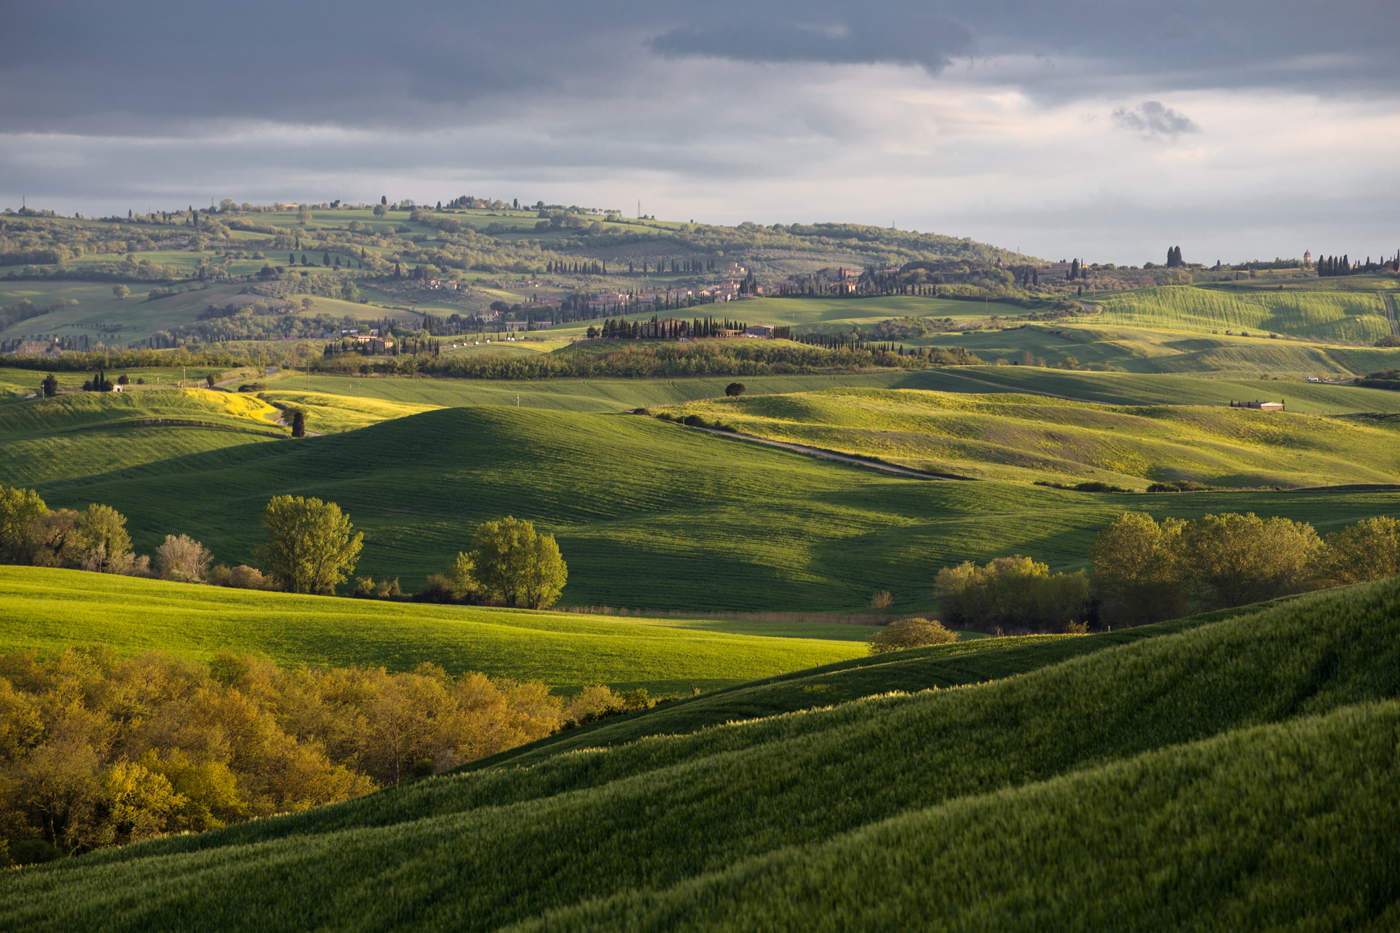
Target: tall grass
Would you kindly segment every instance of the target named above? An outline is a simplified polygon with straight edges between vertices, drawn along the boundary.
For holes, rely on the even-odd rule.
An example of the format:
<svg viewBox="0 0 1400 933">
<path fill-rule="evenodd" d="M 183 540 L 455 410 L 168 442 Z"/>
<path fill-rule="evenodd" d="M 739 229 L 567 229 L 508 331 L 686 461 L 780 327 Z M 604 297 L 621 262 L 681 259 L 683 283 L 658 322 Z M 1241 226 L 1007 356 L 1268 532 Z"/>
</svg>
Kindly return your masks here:
<svg viewBox="0 0 1400 933">
<path fill-rule="evenodd" d="M 608 749 L 553 755 L 526 767 L 487 767 L 294 817 L 269 820 L 216 834 L 159 841 L 0 877 L 0 917 L 8 926 L 43 929 L 90 925 L 129 929 L 193 924 L 233 929 L 333 926 L 484 929 L 534 920 L 555 927 L 791 925 L 823 909 L 836 926 L 889 925 L 1060 927 L 1088 920 L 1093 925 L 1265 924 L 1299 919 L 1352 926 L 1392 917 L 1396 898 L 1396 743 L 1400 730 L 1400 582 L 1312 596 L 1095 651 L 979 686 L 877 697 L 675 736 L 657 735 Z"/>
</svg>

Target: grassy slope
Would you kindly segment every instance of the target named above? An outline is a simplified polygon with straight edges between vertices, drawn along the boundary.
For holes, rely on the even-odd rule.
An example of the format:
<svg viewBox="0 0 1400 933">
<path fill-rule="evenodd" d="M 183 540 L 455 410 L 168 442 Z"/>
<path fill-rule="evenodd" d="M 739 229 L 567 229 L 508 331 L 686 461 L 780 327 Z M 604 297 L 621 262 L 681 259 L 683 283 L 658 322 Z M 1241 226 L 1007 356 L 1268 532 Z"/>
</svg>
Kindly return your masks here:
<svg viewBox="0 0 1400 933">
<path fill-rule="evenodd" d="M 83 393 L 0 404 L 0 483 L 23 486 L 96 475 L 117 469 L 288 436 L 286 427 L 275 423 L 280 413 L 267 403 L 247 395 L 197 389 L 141 389 L 118 393 Z"/>
<path fill-rule="evenodd" d="M 567 604 L 652 608 L 804 611 L 859 608 L 876 589 L 889 589 L 903 608 L 930 605 L 933 573 L 944 564 L 1020 551 L 1060 566 L 1083 565 L 1095 530 L 1127 507 L 1192 517 L 1209 511 L 1254 510 L 1314 521 L 1321 530 L 1394 508 L 1400 496 L 1392 492 L 1219 493 L 1171 496 L 1095 495 L 1001 483 L 929 482 L 892 477 L 721 438 L 637 416 L 478 408 L 430 412 L 341 435 L 224 449 L 75 481 L 44 483 L 39 489 L 53 506 L 106 502 L 129 516 L 138 548 L 153 548 L 167 533 L 184 532 L 206 542 L 223 562 L 250 562 L 261 539 L 260 514 L 268 499 L 282 493 L 312 495 L 341 504 L 367 536 L 360 572 L 402 577 L 406 587 L 445 567 L 481 521 L 510 514 L 538 521 L 557 536 L 570 569 Z"/>
<path fill-rule="evenodd" d="M 1394 429 L 1321 416 L 1198 406 L 1115 407 L 1012 394 L 979 395 L 893 390 L 855 389 L 698 402 L 670 409 L 674 415 L 700 414 L 749 434 L 877 458 L 931 472 L 1026 482 L 1098 480 L 1139 489 L 1157 481 L 1186 480 L 1228 487 L 1311 486 L 1351 483 L 1391 483 L 1400 480 L 1400 449 Z"/>
<path fill-rule="evenodd" d="M 1259 378 L 1350 377 L 1394 365 L 1400 360 L 1400 350 L 1300 338 L 1271 339 L 1256 331 L 1249 337 L 1171 329 L 1167 326 L 1131 326 L 1095 317 L 1044 324 L 1028 324 L 965 332 L 959 335 L 936 334 L 905 342 L 913 346 L 933 345 L 962 347 L 988 363 L 1031 364 L 1073 369 L 1078 367 L 1144 373 L 1192 373 L 1231 378 Z"/>
<path fill-rule="evenodd" d="M 919 378 L 897 383 L 893 387 L 976 393 L 994 391 L 1045 394 L 1079 401 L 1131 405 L 1226 405 L 1230 400 L 1283 399 L 1291 411 L 1313 414 L 1400 413 L 1400 393 L 1384 390 L 1292 380 L 1206 378 L 1201 375 L 1072 371 L 1016 366 L 953 367 L 915 375 Z"/>
<path fill-rule="evenodd" d="M 265 379 L 269 392 L 310 392 L 329 395 L 373 399 L 431 408 L 490 405 L 515 405 L 518 397 L 521 407 L 578 411 L 613 412 L 721 396 L 733 377 L 710 377 L 663 379 L 556 379 L 529 381 L 408 378 L 404 377 L 357 377 L 285 373 Z M 844 374 L 744 377 L 744 383 L 752 393 L 790 392 L 850 385 L 885 386 L 909 377 L 899 373 Z"/>
<path fill-rule="evenodd" d="M 1261 331 L 1325 341 L 1354 341 L 1371 343 L 1392 333 L 1381 297 L 1374 291 L 1335 290 L 1284 288 L 1249 290 L 1241 288 L 1205 288 L 1193 286 L 1168 286 L 1138 290 L 1097 301 L 1104 321 L 1200 332 L 1234 330 Z M 1377 279 L 1377 283 L 1393 287 L 1393 280 Z"/>
<path fill-rule="evenodd" d="M 112 346 L 124 346 L 133 341 L 146 339 L 156 332 L 191 322 L 210 305 L 251 304 L 256 298 L 241 294 L 243 283 L 215 285 L 148 300 L 152 283 L 132 282 L 130 295 L 125 300 L 114 297 L 112 284 L 59 281 L 0 281 L 0 304 L 8 304 L 26 299 L 41 307 L 69 299 L 77 304 L 66 304 L 40 316 L 20 321 L 0 331 L 0 339 L 58 334 L 70 336 L 85 333 Z M 160 254 L 156 260 L 163 263 L 190 257 L 197 266 L 198 258 L 192 253 Z M 258 260 L 251 272 L 262 265 Z"/>
<path fill-rule="evenodd" d="M 52 654 L 72 644 L 103 644 L 125 655 L 155 650 L 203 660 L 223 651 L 264 655 L 284 664 L 383 666 L 403 671 L 427 661 L 455 673 L 470 670 L 519 679 L 537 679 L 557 688 L 571 690 L 596 682 L 663 693 L 689 692 L 691 686 L 710 688 L 864 654 L 869 629 L 857 626 L 813 626 L 825 638 L 766 637 L 761 625 L 699 620 L 616 619 L 582 615 L 340 599 L 196 586 L 61 570 L 0 566 L 0 652 L 29 650 Z"/>
<path fill-rule="evenodd" d="M 716 437 L 637 416 L 481 408 L 434 411 L 344 434 L 279 444 L 243 445 L 68 482 L 41 483 L 41 493 L 56 507 L 105 501 L 128 516 L 138 547 L 150 549 L 173 531 L 204 540 L 224 563 L 251 562 L 263 535 L 259 516 L 269 497 L 287 492 L 339 502 L 366 537 L 360 573 L 399 577 L 414 587 L 425 573 L 442 572 L 479 522 L 509 514 L 534 520 L 556 534 L 570 569 L 566 604 L 652 608 L 802 611 L 861 608 L 874 590 L 892 590 L 898 608 L 928 607 L 935 570 L 944 564 L 1020 551 L 1061 566 L 1082 566 L 1096 530 L 1126 508 L 1195 517 L 1208 511 L 1253 510 L 1315 521 L 1321 530 L 1394 508 L 1399 496 L 1392 492 L 1220 493 L 1184 496 L 1106 496 L 998 483 L 925 482 L 899 478 Z"/>
<path fill-rule="evenodd" d="M 334 807 L 200 836 L 162 840 L 0 877 L 0 918 L 9 926 L 48 930 L 92 924 L 123 930 L 194 923 L 236 929 L 327 926 L 487 929 L 521 921 L 560 928 L 786 927 L 821 917 L 834 928 L 921 926 L 992 928 L 1297 924 L 1347 928 L 1395 920 L 1400 902 L 1396 744 L 1400 728 L 1400 582 L 1314 595 L 1214 623 L 1175 628 L 975 686 L 872 698 L 673 736 L 659 735 L 603 750 L 552 755 L 523 768 L 503 764 L 425 781 Z M 935 678 L 941 660 L 930 655 L 925 673 Z"/>
</svg>

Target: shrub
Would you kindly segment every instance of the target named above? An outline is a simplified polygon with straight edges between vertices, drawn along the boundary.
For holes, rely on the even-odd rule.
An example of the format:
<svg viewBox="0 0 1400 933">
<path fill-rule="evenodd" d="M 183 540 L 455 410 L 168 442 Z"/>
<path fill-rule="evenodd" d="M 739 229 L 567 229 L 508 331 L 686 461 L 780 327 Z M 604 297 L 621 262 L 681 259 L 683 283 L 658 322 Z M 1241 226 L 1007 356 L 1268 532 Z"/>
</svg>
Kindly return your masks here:
<svg viewBox="0 0 1400 933">
<path fill-rule="evenodd" d="M 456 603 L 461 601 L 453 582 L 447 576 L 440 574 L 428 574 L 424 587 L 414 594 L 413 601 L 433 603 Z"/>
<path fill-rule="evenodd" d="M 574 725 L 584 724 L 627 709 L 623 697 L 604 685 L 591 685 L 585 687 L 568 702 L 564 712 L 565 718 Z"/>
<path fill-rule="evenodd" d="M 874 610 L 881 611 L 889 608 L 892 603 L 892 594 L 887 590 L 880 590 L 873 593 L 870 599 L 869 604 L 870 608 Z"/>
<path fill-rule="evenodd" d="M 178 536 L 167 535 L 163 544 L 158 547 L 155 556 L 155 572 L 163 579 L 185 582 L 202 582 L 207 574 L 213 556 L 204 545 L 186 535 L 182 534 Z"/>
<path fill-rule="evenodd" d="M 956 641 L 958 635 L 944 626 L 940 621 L 917 617 L 912 617 L 892 622 L 873 635 L 870 642 L 870 652 L 876 654 L 891 651 L 944 644 Z"/>
<path fill-rule="evenodd" d="M 236 566 L 229 572 L 228 585 L 232 587 L 259 590 L 275 590 L 279 588 L 276 581 L 266 576 L 257 568 L 245 564 Z"/>
</svg>

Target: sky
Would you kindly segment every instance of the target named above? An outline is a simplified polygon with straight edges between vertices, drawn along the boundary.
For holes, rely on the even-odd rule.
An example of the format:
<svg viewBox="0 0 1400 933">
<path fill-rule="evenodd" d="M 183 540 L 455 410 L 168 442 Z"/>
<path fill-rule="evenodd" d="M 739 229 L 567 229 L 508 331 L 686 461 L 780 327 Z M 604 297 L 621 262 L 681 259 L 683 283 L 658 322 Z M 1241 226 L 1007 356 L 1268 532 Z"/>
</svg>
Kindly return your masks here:
<svg viewBox="0 0 1400 933">
<path fill-rule="evenodd" d="M 675 1 L 447 0 L 204 3 L 174 0 L 0 0 L 9 40 L 0 62 L 0 204 L 98 215 L 234 201 L 446 201 L 458 195 L 584 205 L 709 223 L 857 222 L 968 237 L 1039 256 L 1125 264 L 1165 261 L 1167 247 L 1179 244 L 1188 263 L 1347 253 L 1354 257 L 1400 251 L 1396 172 L 1400 157 L 1400 4 L 1390 0 L 1150 0 L 863 0 L 714 0 L 701 4 Z"/>
</svg>

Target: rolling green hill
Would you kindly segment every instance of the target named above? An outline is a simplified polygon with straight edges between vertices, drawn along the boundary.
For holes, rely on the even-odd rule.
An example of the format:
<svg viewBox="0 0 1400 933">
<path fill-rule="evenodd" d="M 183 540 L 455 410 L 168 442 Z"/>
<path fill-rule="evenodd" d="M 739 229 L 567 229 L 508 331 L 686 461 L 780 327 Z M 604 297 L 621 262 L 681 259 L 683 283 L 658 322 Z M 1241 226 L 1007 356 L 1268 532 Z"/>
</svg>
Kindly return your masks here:
<svg viewBox="0 0 1400 933">
<path fill-rule="evenodd" d="M 192 454 L 287 437 L 289 429 L 277 422 L 281 412 L 267 403 L 250 395 L 200 389 L 134 389 L 124 392 L 67 394 L 57 397 L 0 403 L 0 484 L 27 486 L 100 474 L 136 465 L 156 463 Z"/>
<path fill-rule="evenodd" d="M 1199 624 L 1161 626 L 1126 644 L 1109 636 L 1082 636 L 1078 656 L 1065 658 L 1062 639 L 1026 645 L 1055 657 L 971 686 L 872 696 L 829 706 L 815 690 L 808 710 L 513 762 L 508 758 L 321 810 L 105 852 L 0 876 L 0 923 L 24 929 L 198 927 L 258 930 L 317 927 L 448 929 L 784 928 L 822 919 L 834 928 L 1046 929 L 1077 926 L 1388 928 L 1400 915 L 1400 800 L 1392 791 L 1400 775 L 1400 581 L 1309 596 Z M 942 667 L 968 658 L 926 651 L 910 658 L 929 685 L 950 683 Z"/>
<path fill-rule="evenodd" d="M 479 522 L 511 514 L 536 521 L 557 536 L 570 572 L 565 604 L 687 610 L 816 611 L 859 609 L 875 590 L 890 590 L 902 611 L 931 605 L 933 576 L 942 565 L 1020 552 L 1064 568 L 1084 565 L 1095 531 L 1127 508 L 1192 518 L 1208 512 L 1250 510 L 1311 521 L 1323 532 L 1365 516 L 1394 511 L 1400 493 L 1384 490 L 1230 492 L 1178 495 L 1102 495 L 995 482 L 933 482 L 905 479 L 704 434 L 645 417 L 507 408 L 436 410 L 343 434 L 276 444 L 252 444 L 180 457 L 80 479 L 39 483 L 39 490 L 53 507 L 105 502 L 128 516 L 138 549 L 150 551 L 169 533 L 188 533 L 209 545 L 220 562 L 256 562 L 252 551 L 262 540 L 260 513 L 273 494 L 313 495 L 340 504 L 367 536 L 359 573 L 401 577 L 406 588 L 445 568 Z"/>
<path fill-rule="evenodd" d="M 1138 290 L 1097 300 L 1104 321 L 1197 332 L 1258 331 L 1329 341 L 1361 342 L 1369 344 L 1392 333 L 1384 298 L 1374 291 L 1312 288 L 1306 289 L 1277 287 L 1272 289 L 1246 290 L 1238 287 L 1208 288 L 1193 286 L 1168 286 Z M 1376 279 L 1377 286 L 1393 287 L 1393 280 Z"/>
<path fill-rule="evenodd" d="M 706 620 L 623 619 L 561 613 L 397 603 L 262 592 L 119 577 L 74 571 L 0 565 L 0 653 L 31 651 L 53 654 L 73 644 L 103 644 L 125 655 L 157 650 L 204 661 L 221 652 L 258 654 L 287 665 L 378 666 L 407 671 L 426 660 L 454 673 L 474 671 L 517 679 L 534 679 L 567 691 L 598 682 L 629 689 L 641 686 L 660 694 L 689 693 L 692 686 L 710 688 L 864 654 L 870 627 L 809 622 L 800 628 L 807 637 L 787 637 L 792 629 L 753 623 Z"/>
<path fill-rule="evenodd" d="M 1400 482 L 1400 436 L 1392 429 L 1316 415 L 1188 405 L 1113 407 L 1036 396 L 959 394 L 905 390 L 852 389 L 807 393 L 745 397 L 692 403 L 666 410 L 676 418 L 696 414 L 748 434 L 874 458 L 933 473 L 1019 481 L 1098 481 L 1142 490 L 1152 482 L 1187 481 L 1225 487 L 1294 486 Z"/>
</svg>

